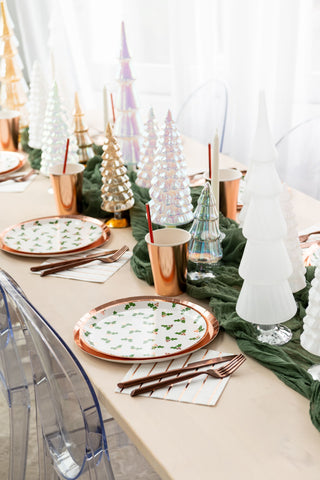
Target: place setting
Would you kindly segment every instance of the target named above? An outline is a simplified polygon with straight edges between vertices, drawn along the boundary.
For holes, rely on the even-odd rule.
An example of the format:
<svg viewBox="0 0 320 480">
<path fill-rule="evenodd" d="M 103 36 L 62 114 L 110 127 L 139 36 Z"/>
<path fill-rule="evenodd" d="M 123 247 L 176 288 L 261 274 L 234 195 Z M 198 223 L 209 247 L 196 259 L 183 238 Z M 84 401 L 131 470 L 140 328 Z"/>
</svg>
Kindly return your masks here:
<svg viewBox="0 0 320 480">
<path fill-rule="evenodd" d="M 36 177 L 38 172 L 34 169 L 30 168 L 26 170 L 22 168 L 26 166 L 26 158 L 25 154 L 18 152 L 4 151 L 0 151 L 0 192 L 23 192 Z"/>
</svg>

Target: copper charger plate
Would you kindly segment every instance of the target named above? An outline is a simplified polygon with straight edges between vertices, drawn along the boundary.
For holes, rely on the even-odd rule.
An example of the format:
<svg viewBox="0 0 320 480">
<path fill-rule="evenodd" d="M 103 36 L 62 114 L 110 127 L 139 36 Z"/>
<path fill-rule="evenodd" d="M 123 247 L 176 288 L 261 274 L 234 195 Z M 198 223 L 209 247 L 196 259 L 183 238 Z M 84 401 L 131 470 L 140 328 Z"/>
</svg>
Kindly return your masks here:
<svg viewBox="0 0 320 480">
<path fill-rule="evenodd" d="M 24 221 L 8 227 L 0 233 L 0 249 L 8 253 L 15 254 L 15 255 L 31 257 L 56 257 L 77 254 L 82 253 L 96 248 L 107 242 L 110 238 L 111 232 L 108 226 L 101 221 L 87 216 L 79 215 L 57 215 L 55 216 L 41 217 Z M 80 248 L 51 252 L 32 252 L 34 253 L 14 249 L 5 244 L 4 239 L 5 235 L 13 229 L 30 222 L 34 222 L 44 220 L 48 220 L 65 219 L 77 219 L 86 222 L 86 221 L 95 224 L 101 228 L 101 234 L 99 238 L 93 242 Z"/>
<path fill-rule="evenodd" d="M 9 169 L 0 171 L 0 177 L 3 175 L 7 175 L 8 173 L 12 173 L 19 170 L 25 165 L 26 159 L 25 155 L 20 153 L 7 151 L 2 151 L 4 152 L 0 152 L 0 157 L 3 153 L 4 154 L 14 157 L 17 157 L 18 161 L 17 165 Z"/>
<path fill-rule="evenodd" d="M 181 300 L 171 297 L 149 296 L 139 296 L 137 297 L 130 297 L 116 300 L 102 305 L 93 309 L 76 324 L 73 331 L 74 339 L 77 346 L 83 351 L 97 358 L 113 362 L 126 364 L 160 362 L 178 358 L 194 352 L 208 345 L 217 335 L 219 331 L 219 325 L 217 319 L 211 312 L 204 308 L 191 302 Z M 157 356 L 148 358 L 144 357 L 140 358 L 136 357 L 132 358 L 109 355 L 90 348 L 80 337 L 80 331 L 84 325 L 88 320 L 89 315 L 94 315 L 97 311 L 126 302 L 139 300 L 155 301 L 159 300 L 177 303 L 181 305 L 187 306 L 198 312 L 204 319 L 207 325 L 207 331 L 201 341 L 184 350 L 180 351 L 160 357 Z"/>
</svg>

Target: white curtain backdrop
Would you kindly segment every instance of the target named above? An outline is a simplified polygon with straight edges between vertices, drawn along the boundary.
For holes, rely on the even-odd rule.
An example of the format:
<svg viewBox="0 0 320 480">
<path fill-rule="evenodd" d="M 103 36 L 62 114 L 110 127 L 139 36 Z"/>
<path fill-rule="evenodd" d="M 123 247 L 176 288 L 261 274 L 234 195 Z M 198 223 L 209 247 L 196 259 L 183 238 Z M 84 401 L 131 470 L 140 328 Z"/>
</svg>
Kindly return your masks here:
<svg viewBox="0 0 320 480">
<path fill-rule="evenodd" d="M 175 116 L 187 96 L 198 86 L 213 76 L 225 81 L 229 89 L 229 111 L 224 150 L 241 162 L 248 163 L 255 126 L 259 90 L 265 90 L 272 128 L 275 141 L 294 124 L 310 115 L 310 94 L 308 88 L 312 67 L 311 49 L 314 30 L 313 19 L 316 0 L 50 0 L 8 0 L 8 5 L 26 64 L 26 71 L 30 72 L 33 61 L 38 59 L 47 75 L 52 77 L 52 57 L 57 81 L 68 107 L 72 109 L 74 92 L 78 92 L 88 123 L 97 129 L 102 129 L 102 89 L 105 84 L 110 92 L 116 91 L 121 20 L 125 22 L 132 69 L 136 79 L 135 86 L 144 122 L 149 106 L 153 106 L 161 124 L 169 107 Z"/>
</svg>

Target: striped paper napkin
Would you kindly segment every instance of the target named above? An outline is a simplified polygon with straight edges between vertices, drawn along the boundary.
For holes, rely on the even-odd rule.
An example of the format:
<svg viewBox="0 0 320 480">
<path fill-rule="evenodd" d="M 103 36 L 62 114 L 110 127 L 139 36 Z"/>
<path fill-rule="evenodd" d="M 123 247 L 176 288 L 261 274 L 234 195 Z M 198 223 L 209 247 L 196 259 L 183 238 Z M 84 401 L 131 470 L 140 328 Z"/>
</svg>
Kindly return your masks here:
<svg viewBox="0 0 320 480">
<path fill-rule="evenodd" d="M 122 267 L 131 258 L 132 254 L 129 250 L 117 261 L 109 264 L 96 260 L 85 265 L 84 265 L 67 270 L 65 270 L 51 275 L 57 277 L 99 283 L 103 283 Z M 42 264 L 58 262 L 65 260 L 69 260 L 78 258 L 80 257 L 68 256 L 49 258 Z M 94 253 L 98 254 L 105 249 L 96 249 L 96 250 L 88 252 L 88 256 Z M 31 272 L 37 274 L 41 274 L 41 272 Z M 86 257 L 82 256 L 83 260 Z"/>
<path fill-rule="evenodd" d="M 140 395 L 142 396 L 170 400 L 212 406 L 216 404 L 226 385 L 230 377 L 226 377 L 223 379 L 217 379 L 210 376 L 202 375 L 189 380 L 176 384 L 170 387 L 166 387 L 147 393 Z M 121 381 L 125 381 L 131 379 L 162 372 L 172 369 L 183 367 L 189 363 L 212 358 L 219 356 L 230 355 L 230 354 L 212 350 L 202 349 L 194 353 L 182 357 L 178 359 L 163 362 L 143 364 L 134 364 Z M 139 387 L 135 386 L 130 388 L 122 389 L 116 388 L 115 392 L 129 394 L 134 389 Z M 218 368 L 225 363 L 219 363 L 212 368 Z M 205 370 L 211 367 L 203 367 L 197 370 Z"/>
<path fill-rule="evenodd" d="M 25 181 L 21 182 L 14 182 L 13 180 L 9 180 L 0 183 L 0 194 L 1 192 L 10 193 L 19 193 L 25 191 L 26 189 L 30 184 L 37 176 L 37 174 L 34 174 Z"/>
</svg>

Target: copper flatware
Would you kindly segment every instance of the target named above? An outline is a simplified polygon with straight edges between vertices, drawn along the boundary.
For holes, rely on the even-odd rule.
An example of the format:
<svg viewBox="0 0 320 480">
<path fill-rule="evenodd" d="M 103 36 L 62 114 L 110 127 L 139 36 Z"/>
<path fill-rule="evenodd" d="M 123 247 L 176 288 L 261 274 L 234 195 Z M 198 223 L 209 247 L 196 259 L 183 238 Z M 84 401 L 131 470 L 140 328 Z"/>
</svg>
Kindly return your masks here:
<svg viewBox="0 0 320 480">
<path fill-rule="evenodd" d="M 300 243 L 302 243 L 306 242 L 311 235 L 320 234 L 320 231 L 313 231 L 315 232 L 311 232 L 307 234 L 300 235 L 299 238 Z"/>
<path fill-rule="evenodd" d="M 40 275 L 42 276 L 46 276 L 51 274 L 60 272 L 61 271 L 78 266 L 84 265 L 90 262 L 96 260 L 91 258 L 92 259 L 87 259 L 75 261 L 71 264 L 69 264 L 66 266 L 54 267 L 43 271 Z M 105 263 L 111 263 L 115 262 L 120 259 L 121 256 L 128 250 L 129 250 L 129 247 L 125 246 L 123 246 L 112 255 L 109 257 L 105 258 L 101 257 L 97 259 L 102 262 Z"/>
<path fill-rule="evenodd" d="M 27 180 L 32 174 L 36 174 L 37 172 L 34 170 L 32 169 L 27 172 L 27 173 L 16 175 L 7 176 L 3 178 L 0 178 L 0 182 L 3 182 L 11 180 L 15 182 L 22 182 Z"/>
<path fill-rule="evenodd" d="M 156 374 L 153 374 L 138 378 L 133 379 L 118 383 L 117 386 L 120 388 L 127 388 L 133 386 L 138 385 L 155 380 L 157 380 L 175 375 L 191 370 L 209 365 L 213 365 L 231 360 L 237 355 L 229 355 L 222 357 L 221 356 L 209 359 L 191 363 L 184 367 L 179 368 L 170 370 Z"/>
<path fill-rule="evenodd" d="M 221 367 L 218 369 L 210 368 L 206 370 L 194 372 L 171 379 L 173 378 L 162 381 L 144 386 L 133 390 L 129 395 L 134 396 L 145 393 L 168 386 L 188 380 L 203 374 L 212 376 L 212 377 L 221 379 L 227 377 L 233 373 L 243 364 L 246 359 L 243 354 L 239 354 L 232 360 L 226 365 Z"/>
<path fill-rule="evenodd" d="M 117 250 L 108 250 L 110 251 L 105 251 L 98 253 L 93 254 L 83 257 L 79 257 L 71 259 L 58 262 L 48 263 L 48 264 L 32 267 L 29 269 L 33 272 L 54 268 L 55 267 L 66 266 L 78 261 L 90 259 L 91 260 L 99 259 L 99 257 L 103 257 L 109 255 L 111 255 L 117 252 Z"/>
</svg>

